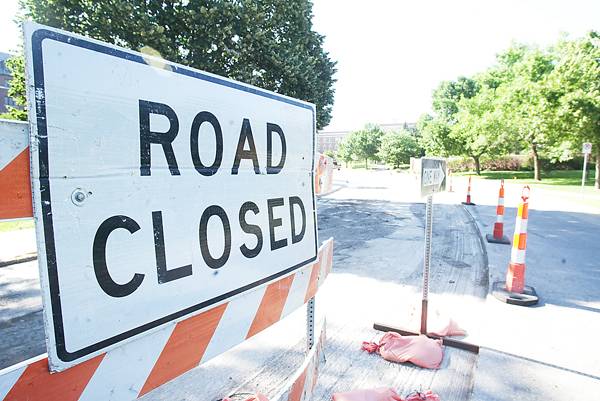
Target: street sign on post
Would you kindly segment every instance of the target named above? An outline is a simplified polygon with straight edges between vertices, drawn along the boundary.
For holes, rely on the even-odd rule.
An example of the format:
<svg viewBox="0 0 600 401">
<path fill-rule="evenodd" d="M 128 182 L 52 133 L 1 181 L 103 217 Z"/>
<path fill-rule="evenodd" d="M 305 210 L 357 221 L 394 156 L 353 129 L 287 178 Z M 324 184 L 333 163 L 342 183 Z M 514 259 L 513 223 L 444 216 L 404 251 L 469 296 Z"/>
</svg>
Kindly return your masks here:
<svg viewBox="0 0 600 401">
<path fill-rule="evenodd" d="M 25 29 L 33 192 L 41 282 L 50 368 L 59 371 L 88 359 L 122 343 L 225 302 L 248 291 L 286 276 L 317 259 L 317 242 L 313 170 L 314 166 L 315 112 L 314 105 L 194 69 L 59 30 L 27 22 Z"/>
<path fill-rule="evenodd" d="M 447 164 L 445 159 L 437 158 L 424 158 L 421 158 L 421 178 L 420 182 L 421 186 L 421 196 L 427 196 L 426 205 L 425 238 L 424 249 L 423 282 L 421 324 L 420 334 L 427 334 L 427 322 L 428 300 L 429 282 L 431 255 L 432 229 L 433 219 L 433 194 L 445 191 L 446 187 L 446 178 Z"/>
<path fill-rule="evenodd" d="M 586 175 L 587 165 L 589 154 L 591 154 L 592 148 L 592 143 L 583 143 L 582 148 L 582 152 L 584 155 L 584 159 L 582 175 L 582 185 L 581 183 L 582 189 L 585 185 Z"/>
<path fill-rule="evenodd" d="M 421 195 L 427 196 L 426 205 L 425 221 L 423 277 L 421 320 L 420 330 L 418 332 L 375 322 L 373 328 L 380 331 L 390 332 L 389 331 L 397 332 L 403 335 L 426 335 L 432 338 L 442 339 L 442 344 L 478 353 L 480 347 L 463 341 L 446 338 L 442 338 L 434 334 L 428 332 L 427 324 L 430 267 L 431 259 L 433 214 L 433 194 L 439 192 L 445 191 L 446 187 L 447 164 L 445 159 L 435 158 L 423 158 L 411 160 L 411 166 L 420 166 L 421 171 L 420 175 Z"/>
<path fill-rule="evenodd" d="M 447 168 L 445 159 L 435 158 L 421 158 L 421 178 L 420 182 L 421 188 L 421 196 L 427 196 L 439 192 L 444 192 L 446 189 L 446 175 Z"/>
</svg>

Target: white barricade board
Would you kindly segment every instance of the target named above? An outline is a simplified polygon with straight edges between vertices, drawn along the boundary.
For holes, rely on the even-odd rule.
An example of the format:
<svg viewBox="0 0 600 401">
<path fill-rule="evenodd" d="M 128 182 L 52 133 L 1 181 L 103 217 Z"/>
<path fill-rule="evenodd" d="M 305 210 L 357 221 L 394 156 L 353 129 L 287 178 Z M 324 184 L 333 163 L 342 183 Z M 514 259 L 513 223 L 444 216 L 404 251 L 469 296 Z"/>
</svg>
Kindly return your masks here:
<svg viewBox="0 0 600 401">
<path fill-rule="evenodd" d="M 294 271 L 316 259 L 317 243 L 313 179 L 315 127 L 314 105 L 220 77 L 73 34 L 28 22 L 25 26 L 27 80 L 31 129 L 32 181 L 42 289 L 50 368 L 59 371 L 164 325 L 198 313 Z"/>
</svg>

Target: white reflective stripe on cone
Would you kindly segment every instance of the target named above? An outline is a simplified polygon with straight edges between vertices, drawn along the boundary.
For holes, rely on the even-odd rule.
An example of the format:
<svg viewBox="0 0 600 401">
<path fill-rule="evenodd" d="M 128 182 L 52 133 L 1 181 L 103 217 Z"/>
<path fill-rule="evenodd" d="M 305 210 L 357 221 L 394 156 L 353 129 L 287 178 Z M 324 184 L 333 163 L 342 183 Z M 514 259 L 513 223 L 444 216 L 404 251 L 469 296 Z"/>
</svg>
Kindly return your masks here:
<svg viewBox="0 0 600 401">
<path fill-rule="evenodd" d="M 528 222 L 527 224 L 527 219 L 521 219 L 517 221 L 515 227 L 515 234 L 527 233 L 527 228 Z"/>
<path fill-rule="evenodd" d="M 526 251 L 525 250 L 521 250 L 513 247 L 511 253 L 511 262 L 513 263 L 517 263 L 524 264 L 525 262 L 525 255 Z"/>
</svg>

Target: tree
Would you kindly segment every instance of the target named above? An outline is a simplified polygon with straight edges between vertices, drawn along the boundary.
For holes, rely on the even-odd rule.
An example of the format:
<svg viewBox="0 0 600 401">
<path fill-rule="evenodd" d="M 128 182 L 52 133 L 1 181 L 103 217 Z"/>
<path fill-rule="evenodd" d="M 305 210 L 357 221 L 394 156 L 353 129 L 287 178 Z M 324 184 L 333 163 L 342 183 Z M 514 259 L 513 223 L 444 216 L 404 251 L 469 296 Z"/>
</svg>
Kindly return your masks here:
<svg viewBox="0 0 600 401">
<path fill-rule="evenodd" d="M 312 2 L 308 0 L 289 1 L 285 0 L 173 0 L 169 1 L 123 0 L 102 1 L 88 0 L 20 0 L 25 16 L 41 23 L 133 49 L 160 54 L 165 59 L 224 76 L 316 104 L 317 110 L 317 128 L 323 128 L 330 120 L 333 101 L 335 64 L 323 49 L 323 37 L 312 29 Z"/>
<path fill-rule="evenodd" d="M 559 122 L 561 131 L 570 139 L 575 151 L 579 153 L 582 142 L 591 142 L 595 151 L 595 188 L 600 190 L 600 33 L 591 31 L 586 37 L 577 40 L 560 42 L 556 49 L 560 59 L 551 75 L 550 79 L 556 91 L 562 92 L 559 102 L 558 113 Z"/>
<path fill-rule="evenodd" d="M 420 133 L 420 145 L 425 151 L 427 155 L 434 156 L 449 156 L 455 154 L 457 154 L 458 144 L 454 138 L 450 136 L 450 125 L 443 119 L 437 116 L 433 116 L 429 114 L 423 114 L 417 122 L 417 128 Z"/>
<path fill-rule="evenodd" d="M 421 144 L 428 155 L 444 156 L 463 154 L 462 143 L 450 135 L 452 127 L 456 122 L 456 115 L 459 110 L 459 102 L 463 99 L 467 99 L 476 95 L 480 88 L 479 83 L 473 79 L 464 77 L 460 77 L 455 81 L 442 81 L 433 94 L 432 104 L 435 115 L 422 115 L 417 125 L 418 129 L 421 134 Z"/>
<path fill-rule="evenodd" d="M 433 94 L 433 108 L 437 115 L 448 123 L 454 122 L 454 116 L 458 111 L 458 102 L 464 98 L 470 98 L 476 95 L 479 90 L 479 83 L 473 79 L 465 77 L 460 77 L 455 81 L 442 81 Z"/>
<path fill-rule="evenodd" d="M 27 105 L 25 93 L 24 62 L 23 56 L 14 56 L 7 60 L 6 64 L 13 76 L 9 85 L 8 95 L 12 98 L 19 107 L 8 106 L 8 112 L 0 115 L 0 118 L 14 119 L 23 121 L 27 120 Z"/>
<path fill-rule="evenodd" d="M 554 55 L 550 52 L 537 49 L 530 49 L 526 50 L 521 46 L 515 50 L 510 48 L 507 52 L 510 56 L 499 57 L 499 61 L 510 59 L 510 64 L 501 64 L 500 68 L 505 69 L 505 81 L 499 85 L 497 91 L 504 114 L 505 121 L 510 122 L 515 134 L 515 140 L 530 148 L 534 163 L 534 180 L 541 180 L 541 152 L 545 152 L 558 142 L 560 134 L 557 130 L 557 108 L 560 95 L 549 82 L 549 76 L 554 68 L 555 60 Z"/>
<path fill-rule="evenodd" d="M 379 152 L 379 157 L 387 164 L 395 168 L 399 168 L 401 164 L 405 164 L 409 163 L 411 157 L 418 157 L 420 154 L 420 148 L 416 139 L 411 133 L 405 130 L 403 130 L 396 132 L 389 132 L 384 135 L 381 140 L 381 146 Z"/>
<path fill-rule="evenodd" d="M 348 163 L 352 161 L 353 160 L 353 156 L 351 147 L 347 139 L 343 139 L 338 145 L 337 156 L 339 159 L 345 162 L 345 166 L 348 167 Z"/>
<path fill-rule="evenodd" d="M 365 161 L 365 168 L 368 168 L 368 159 L 377 160 L 383 132 L 380 127 L 372 124 L 367 124 L 364 129 L 350 133 L 346 139 L 346 150 L 356 159 Z"/>
<path fill-rule="evenodd" d="M 497 106 L 495 99 L 495 90 L 486 88 L 481 90 L 478 94 L 471 98 L 463 98 L 459 103 L 459 111 L 455 114 L 456 122 L 451 128 L 450 137 L 460 146 L 456 146 L 461 155 L 467 156 L 473 158 L 475 165 L 476 174 L 480 176 L 481 168 L 481 157 L 487 153 L 500 151 L 507 142 L 508 132 L 502 112 Z"/>
</svg>

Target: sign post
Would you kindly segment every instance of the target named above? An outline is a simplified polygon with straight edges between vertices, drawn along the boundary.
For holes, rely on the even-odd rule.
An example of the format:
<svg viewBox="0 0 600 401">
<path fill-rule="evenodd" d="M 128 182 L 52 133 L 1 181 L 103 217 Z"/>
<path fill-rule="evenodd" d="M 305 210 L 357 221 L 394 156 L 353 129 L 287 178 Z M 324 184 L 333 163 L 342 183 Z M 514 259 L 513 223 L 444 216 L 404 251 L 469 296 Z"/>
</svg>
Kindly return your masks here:
<svg viewBox="0 0 600 401">
<path fill-rule="evenodd" d="M 582 185 L 581 183 L 582 188 L 585 186 L 586 174 L 588 158 L 590 153 L 591 153 L 592 147 L 592 143 L 583 143 L 582 150 L 583 155 L 584 153 L 584 159 L 582 177 Z"/>
<path fill-rule="evenodd" d="M 424 245 L 423 282 L 420 329 L 418 333 L 413 331 L 378 323 L 374 323 L 373 328 L 380 331 L 391 331 L 399 333 L 403 335 L 417 335 L 421 334 L 426 335 L 432 338 L 441 338 L 427 332 L 428 300 L 432 242 L 433 214 L 433 194 L 446 191 L 447 171 L 447 164 L 445 159 L 435 158 L 420 158 L 420 186 L 421 196 L 426 198 Z M 442 338 L 443 344 L 466 350 L 473 352 L 479 352 L 478 346 L 457 340 L 446 338 Z"/>
<path fill-rule="evenodd" d="M 445 191 L 446 187 L 447 168 L 445 159 L 429 158 L 421 158 L 421 163 L 420 186 L 421 196 L 426 196 L 425 231 L 423 274 L 423 286 L 422 297 L 420 334 L 427 334 L 427 323 L 428 301 L 429 283 L 431 256 L 433 216 L 433 194 L 439 192 Z"/>
</svg>

